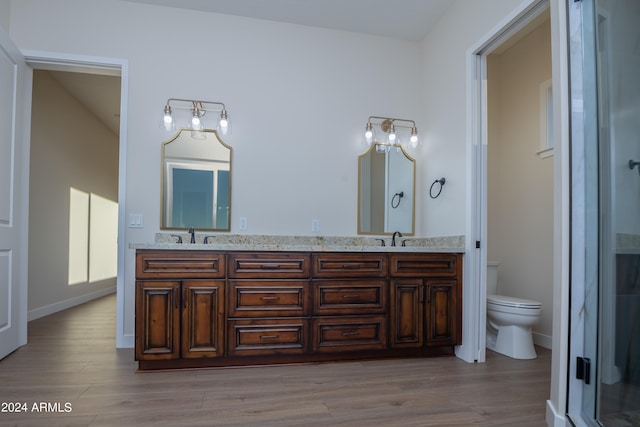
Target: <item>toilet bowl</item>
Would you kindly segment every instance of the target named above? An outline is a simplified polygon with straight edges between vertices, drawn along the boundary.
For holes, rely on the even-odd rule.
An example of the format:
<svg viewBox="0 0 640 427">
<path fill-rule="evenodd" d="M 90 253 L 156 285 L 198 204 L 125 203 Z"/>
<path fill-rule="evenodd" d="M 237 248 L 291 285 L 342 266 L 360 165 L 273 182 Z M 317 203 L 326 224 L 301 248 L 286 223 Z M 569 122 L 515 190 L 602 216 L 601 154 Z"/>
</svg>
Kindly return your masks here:
<svg viewBox="0 0 640 427">
<path fill-rule="evenodd" d="M 496 294 L 497 286 L 497 263 L 489 263 L 487 278 L 487 328 L 486 345 L 488 349 L 516 359 L 533 359 L 537 357 L 533 344 L 531 328 L 539 321 L 542 311 L 540 302 Z"/>
</svg>

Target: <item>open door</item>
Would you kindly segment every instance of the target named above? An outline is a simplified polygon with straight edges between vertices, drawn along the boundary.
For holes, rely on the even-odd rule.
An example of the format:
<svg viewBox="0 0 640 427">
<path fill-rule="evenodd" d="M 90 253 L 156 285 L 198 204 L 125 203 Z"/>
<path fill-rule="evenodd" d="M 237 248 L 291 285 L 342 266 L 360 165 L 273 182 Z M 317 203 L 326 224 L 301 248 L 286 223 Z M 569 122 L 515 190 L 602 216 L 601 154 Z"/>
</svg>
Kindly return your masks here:
<svg viewBox="0 0 640 427">
<path fill-rule="evenodd" d="M 28 220 L 28 160 L 30 93 L 30 68 L 28 68 L 22 55 L 6 33 L 0 27 L 0 227 L 0 360 L 27 342 L 27 264 Z"/>
</svg>

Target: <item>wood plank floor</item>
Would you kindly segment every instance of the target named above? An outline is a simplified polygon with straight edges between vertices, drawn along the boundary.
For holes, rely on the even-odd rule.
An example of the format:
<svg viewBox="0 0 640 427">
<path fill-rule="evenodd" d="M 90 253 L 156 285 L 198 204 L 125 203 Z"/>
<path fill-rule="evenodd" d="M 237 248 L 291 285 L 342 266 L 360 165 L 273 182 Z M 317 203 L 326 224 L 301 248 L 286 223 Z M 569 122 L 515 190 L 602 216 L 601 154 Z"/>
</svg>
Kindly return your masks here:
<svg viewBox="0 0 640 427">
<path fill-rule="evenodd" d="M 469 364 L 455 357 L 403 359 L 299 365 L 150 372 L 137 372 L 132 349 L 115 350 L 115 296 L 111 295 L 29 323 L 29 343 L 0 362 L 0 402 L 26 402 L 27 413 L 0 412 L 0 426 L 288 426 L 503 426 L 545 427 L 545 403 L 549 396 L 551 351 L 537 347 L 539 357 L 533 361 L 514 360 L 489 351 L 484 364 Z M 39 409 L 41 401 L 57 412 L 34 412 L 34 402 Z"/>
</svg>

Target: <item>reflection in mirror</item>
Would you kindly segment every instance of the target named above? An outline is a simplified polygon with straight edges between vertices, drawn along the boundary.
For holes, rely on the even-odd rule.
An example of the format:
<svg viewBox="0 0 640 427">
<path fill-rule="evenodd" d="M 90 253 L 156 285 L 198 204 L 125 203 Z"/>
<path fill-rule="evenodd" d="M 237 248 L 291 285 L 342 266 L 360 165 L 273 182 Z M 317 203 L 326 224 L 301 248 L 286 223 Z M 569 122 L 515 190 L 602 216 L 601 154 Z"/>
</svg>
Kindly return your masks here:
<svg viewBox="0 0 640 427">
<path fill-rule="evenodd" d="M 188 129 L 180 129 L 174 137 L 163 144 L 162 155 L 162 186 L 161 229 L 187 229 L 191 227 L 199 230 L 230 231 L 231 164 L 231 148 L 222 142 L 214 130 L 195 131 Z"/>
<path fill-rule="evenodd" d="M 392 146 L 382 143 L 374 143 L 367 152 L 359 156 L 358 171 L 358 234 L 391 234 L 396 231 L 409 235 L 414 235 L 415 183 L 415 161 L 399 146 Z"/>
</svg>

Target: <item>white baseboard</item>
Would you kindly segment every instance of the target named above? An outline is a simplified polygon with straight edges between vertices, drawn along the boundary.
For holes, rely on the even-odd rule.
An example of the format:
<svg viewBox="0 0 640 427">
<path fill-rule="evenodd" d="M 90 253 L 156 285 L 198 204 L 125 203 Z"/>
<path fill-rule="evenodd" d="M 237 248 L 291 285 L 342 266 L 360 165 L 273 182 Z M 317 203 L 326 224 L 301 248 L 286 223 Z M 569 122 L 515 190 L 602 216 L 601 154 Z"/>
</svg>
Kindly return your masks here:
<svg viewBox="0 0 640 427">
<path fill-rule="evenodd" d="M 130 334 L 124 334 L 118 339 L 117 340 L 116 344 L 116 348 L 134 348 L 135 342 L 135 336 Z"/>
<path fill-rule="evenodd" d="M 111 287 L 73 298 L 65 300 L 39 308 L 33 309 L 28 311 L 28 321 L 36 320 L 40 318 L 87 302 L 99 298 L 116 292 L 116 286 Z"/>
<path fill-rule="evenodd" d="M 567 420 L 564 414 L 558 413 L 555 408 L 553 404 L 550 400 L 547 400 L 546 405 L 546 422 L 548 427 L 566 427 L 570 425 Z"/>
<path fill-rule="evenodd" d="M 534 344 L 551 350 L 552 348 L 552 337 L 547 335 L 541 334 L 536 332 L 532 332 L 532 336 Z"/>
</svg>

